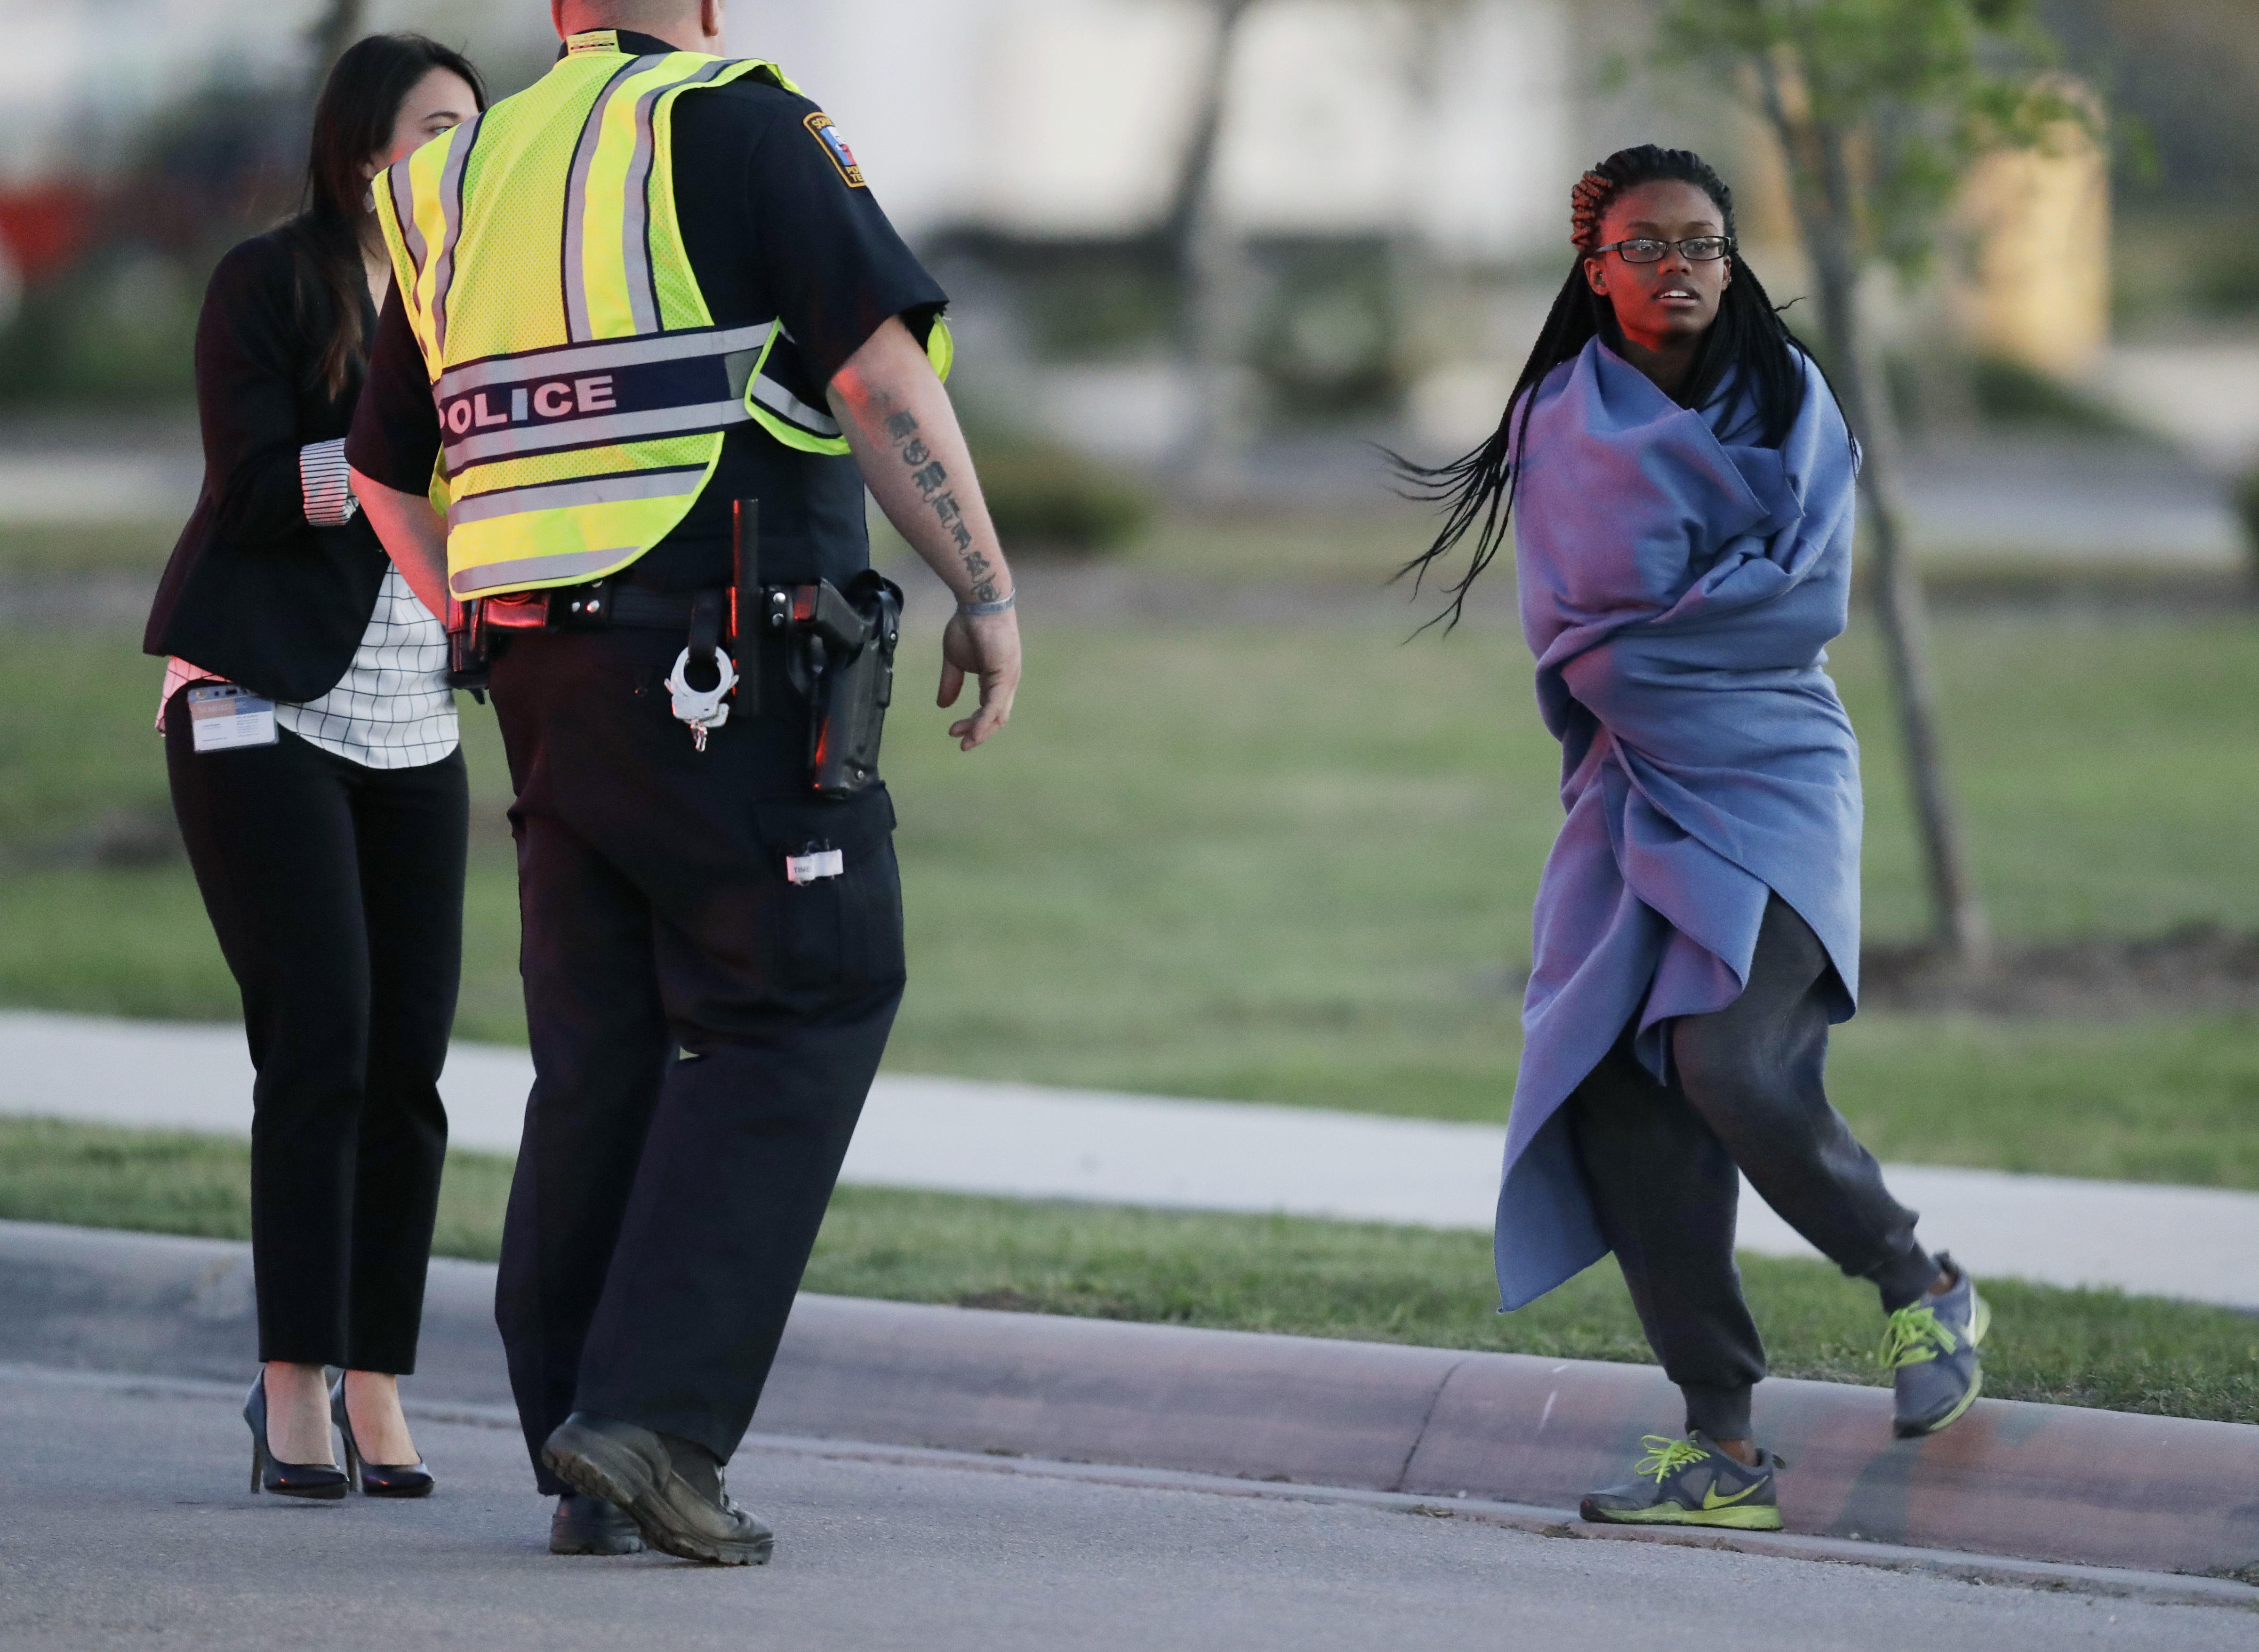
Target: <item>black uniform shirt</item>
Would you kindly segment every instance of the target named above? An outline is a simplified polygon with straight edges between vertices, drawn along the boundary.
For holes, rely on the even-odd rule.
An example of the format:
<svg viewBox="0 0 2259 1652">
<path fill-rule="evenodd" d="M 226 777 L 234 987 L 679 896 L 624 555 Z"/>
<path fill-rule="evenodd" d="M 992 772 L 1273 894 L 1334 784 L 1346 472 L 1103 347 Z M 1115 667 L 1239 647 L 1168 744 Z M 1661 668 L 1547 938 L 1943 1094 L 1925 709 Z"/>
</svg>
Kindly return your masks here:
<svg viewBox="0 0 2259 1652">
<path fill-rule="evenodd" d="M 947 299 L 899 237 L 869 190 L 853 181 L 807 122 L 816 105 L 750 75 L 722 87 L 686 92 L 673 106 L 673 156 L 676 210 L 693 269 L 716 324 L 726 328 L 780 319 L 796 344 L 807 381 L 787 386 L 819 408 L 831 378 L 885 321 L 898 315 L 923 338 Z M 863 484 L 852 458 L 808 454 L 779 443 L 756 423 L 730 426 L 717 470 L 683 521 L 627 572 L 631 583 L 677 592 L 728 584 L 730 575 L 730 501 L 759 499 L 765 577 L 796 580 L 822 574 L 841 584 L 868 562 Z M 346 452 L 356 470 L 403 493 L 426 490 L 443 438 L 430 379 L 396 288 L 386 303 Z M 661 40 L 623 30 L 618 42 L 631 55 L 675 50 Z"/>
</svg>

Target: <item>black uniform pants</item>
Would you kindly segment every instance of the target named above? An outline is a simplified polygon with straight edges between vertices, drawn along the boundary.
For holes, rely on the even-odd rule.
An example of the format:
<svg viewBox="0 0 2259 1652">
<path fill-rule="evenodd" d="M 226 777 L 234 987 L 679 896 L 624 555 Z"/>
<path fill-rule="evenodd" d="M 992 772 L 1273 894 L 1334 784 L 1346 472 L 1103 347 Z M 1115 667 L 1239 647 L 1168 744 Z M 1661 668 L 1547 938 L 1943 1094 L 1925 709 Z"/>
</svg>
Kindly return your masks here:
<svg viewBox="0 0 2259 1652">
<path fill-rule="evenodd" d="M 778 674 L 762 684 L 764 711 L 714 731 L 702 755 L 660 685 L 683 639 L 660 631 L 528 634 L 511 639 L 494 668 L 493 690 L 516 785 L 523 935 L 521 959 L 536 1075 L 504 1229 L 496 1310 L 528 1447 L 545 1492 L 565 1490 L 539 1462 L 546 1435 L 578 1408 L 692 1440 L 726 1462 L 748 1428 L 901 998 L 904 979 L 900 890 L 886 793 L 828 803 L 808 792 L 805 710 Z M 842 851 L 843 875 L 790 883 L 785 860 L 812 847 Z"/>
<path fill-rule="evenodd" d="M 437 763 L 397 771 L 367 768 L 281 731 L 277 744 L 201 754 L 194 751 L 185 693 L 166 710 L 167 760 L 175 813 L 220 948 L 239 986 L 254 1068 L 251 1217 L 261 1358 L 399 1374 L 412 1372 L 448 1128 L 437 1085 L 445 1062 L 459 986 L 467 809 L 466 771 L 460 750 Z"/>
<path fill-rule="evenodd" d="M 1829 1022 L 1822 988 L 1831 965 L 1817 936 L 1791 907 L 1775 896 L 1767 907 L 1745 992 L 1723 1011 L 1675 1020 L 1671 1028 L 1671 1082 L 1658 1085 L 1632 1052 L 1630 1029 L 1571 1097 L 1570 1124 L 1605 1238 L 1614 1251 L 1650 1345 L 1686 1399 L 1688 1426 L 1717 1439 L 1749 1437 L 1752 1385 L 1767 1373 L 1764 1345 L 1742 1296 L 1733 1248 L 1741 1175 L 1790 1225 L 1847 1274 L 1876 1283 L 1887 1312 L 1915 1300 L 1936 1276 L 1937 1266 L 1914 1239 L 1915 1215 L 1891 1198 L 1875 1160 L 1827 1100 L 1823 1074 Z"/>
</svg>

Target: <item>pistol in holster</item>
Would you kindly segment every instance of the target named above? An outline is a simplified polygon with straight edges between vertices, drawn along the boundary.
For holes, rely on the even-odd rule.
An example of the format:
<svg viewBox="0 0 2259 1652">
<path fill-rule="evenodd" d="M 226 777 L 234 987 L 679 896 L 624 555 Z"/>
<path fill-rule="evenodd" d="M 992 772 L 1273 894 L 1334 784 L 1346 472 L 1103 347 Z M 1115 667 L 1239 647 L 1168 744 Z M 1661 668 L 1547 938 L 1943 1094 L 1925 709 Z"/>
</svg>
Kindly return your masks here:
<svg viewBox="0 0 2259 1652">
<path fill-rule="evenodd" d="M 811 788 L 819 796 L 844 800 L 875 785 L 884 719 L 891 697 L 903 595 L 899 587 L 871 570 L 859 573 L 843 592 L 828 580 L 787 584 L 761 577 L 758 501 L 742 498 L 733 503 L 733 584 L 730 602 L 730 631 L 742 655 L 745 681 L 759 680 L 752 656 L 763 645 L 780 647 L 787 677 L 809 706 L 809 758 Z"/>
<path fill-rule="evenodd" d="M 449 688 L 467 689 L 482 704 L 490 681 L 492 658 L 491 640 L 486 622 L 485 606 L 481 599 L 458 600 L 450 598 L 447 607 L 448 664 L 445 680 Z"/>
<path fill-rule="evenodd" d="M 891 702 L 903 592 L 873 570 L 856 575 L 844 592 L 823 579 L 811 584 L 764 588 L 762 610 L 766 630 L 787 644 L 787 673 L 810 705 L 809 765 L 812 790 L 824 798 L 852 798 L 876 783 L 885 714 Z"/>
</svg>

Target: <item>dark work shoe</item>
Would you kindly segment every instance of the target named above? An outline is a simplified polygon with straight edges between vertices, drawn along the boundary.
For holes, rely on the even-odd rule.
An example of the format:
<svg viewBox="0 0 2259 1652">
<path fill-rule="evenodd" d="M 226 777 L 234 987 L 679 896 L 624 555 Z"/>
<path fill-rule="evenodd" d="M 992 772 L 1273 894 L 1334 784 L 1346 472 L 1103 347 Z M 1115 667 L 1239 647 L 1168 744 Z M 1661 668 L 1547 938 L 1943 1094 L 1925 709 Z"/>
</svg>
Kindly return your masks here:
<svg viewBox="0 0 2259 1652">
<path fill-rule="evenodd" d="M 1900 1439 L 1936 1433 L 1959 1420 L 1980 1395 L 1982 1380 L 1978 1346 L 1989 1329 L 1990 1308 L 1968 1276 L 1942 1252 L 1936 1257 L 1941 1270 L 1950 1274 L 1955 1283 L 1942 1293 L 1933 1290 L 1890 1316 L 1878 1356 L 1885 1369 L 1892 1373 L 1895 1390 L 1894 1429 Z"/>
<path fill-rule="evenodd" d="M 765 1564 L 771 1557 L 774 1541 L 771 1529 L 726 1496 L 718 1464 L 701 1448 L 623 1421 L 576 1411 L 547 1438 L 542 1456 L 549 1469 L 581 1493 L 616 1505 L 632 1519 L 648 1547 L 686 1559 L 727 1565 Z"/>
<path fill-rule="evenodd" d="M 549 1552 L 562 1556 L 621 1556 L 642 1553 L 645 1547 L 635 1521 L 616 1503 L 570 1492 L 560 1498 L 552 1520 Z"/>
<path fill-rule="evenodd" d="M 1757 1465 L 1742 1465 L 1697 1430 L 1683 1440 L 1650 1435 L 1642 1441 L 1648 1453 L 1635 1466 L 1631 1482 L 1589 1493 L 1579 1506 L 1583 1520 L 1601 1523 L 1662 1524 L 1771 1531 L 1781 1529 L 1776 1471 L 1783 1463 L 1772 1453 L 1760 1449 Z"/>
</svg>

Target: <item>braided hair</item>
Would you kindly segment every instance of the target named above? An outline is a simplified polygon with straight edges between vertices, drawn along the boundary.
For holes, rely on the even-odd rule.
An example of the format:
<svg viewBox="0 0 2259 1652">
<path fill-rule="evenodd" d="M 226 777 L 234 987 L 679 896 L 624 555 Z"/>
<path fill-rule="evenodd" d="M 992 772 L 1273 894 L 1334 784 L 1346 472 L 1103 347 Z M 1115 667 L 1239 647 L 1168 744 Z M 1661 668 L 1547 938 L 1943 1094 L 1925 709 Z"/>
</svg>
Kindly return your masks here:
<svg viewBox="0 0 2259 1652">
<path fill-rule="evenodd" d="M 1395 461 L 1411 496 L 1444 506 L 1444 523 L 1429 548 L 1398 571 L 1418 580 L 1472 530 L 1476 542 L 1466 573 L 1448 588 L 1454 600 L 1439 619 L 1456 625 L 1472 582 L 1490 564 L 1505 541 L 1518 479 L 1511 458 L 1525 431 L 1539 386 L 1557 366 L 1574 360 L 1595 336 L 1621 353 L 1625 345 L 1609 299 L 1593 291 L 1582 267 L 1601 244 L 1602 222 L 1610 206 L 1627 189 L 1657 181 L 1685 182 L 1702 190 L 1718 208 L 1729 246 L 1736 232 L 1732 193 L 1716 171 L 1694 153 L 1648 146 L 1618 151 L 1583 174 L 1571 190 L 1571 239 L 1578 253 L 1517 381 L 1495 431 L 1474 451 L 1436 467 Z M 1803 409 L 1806 352 L 1785 326 L 1764 289 L 1735 249 L 1734 274 L 1674 400 L 1687 408 L 1707 411 L 1725 393 L 1754 407 L 1763 445 L 1781 446 Z"/>
</svg>

